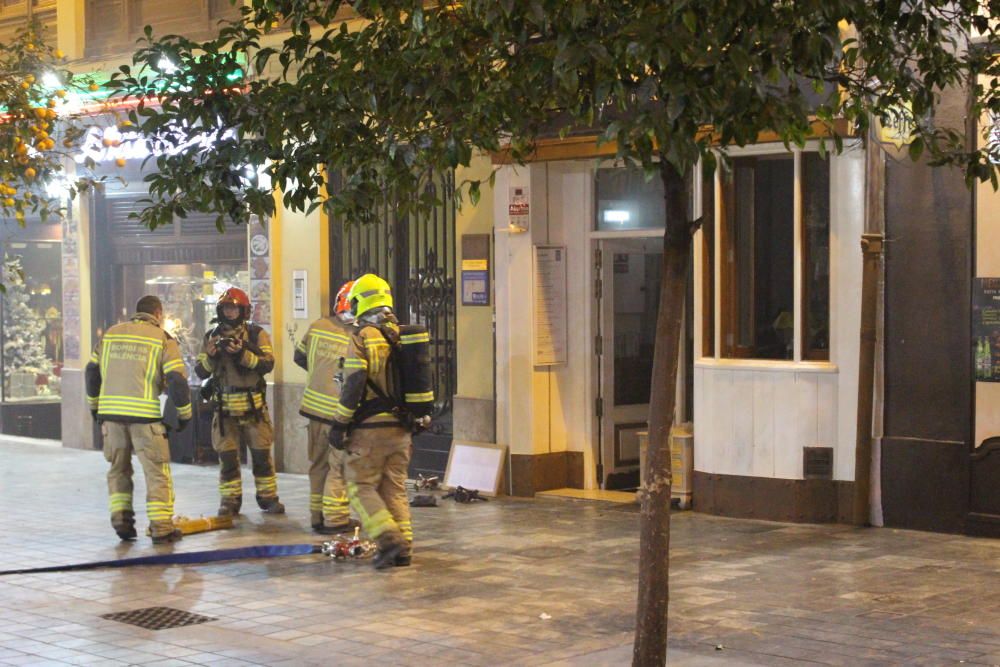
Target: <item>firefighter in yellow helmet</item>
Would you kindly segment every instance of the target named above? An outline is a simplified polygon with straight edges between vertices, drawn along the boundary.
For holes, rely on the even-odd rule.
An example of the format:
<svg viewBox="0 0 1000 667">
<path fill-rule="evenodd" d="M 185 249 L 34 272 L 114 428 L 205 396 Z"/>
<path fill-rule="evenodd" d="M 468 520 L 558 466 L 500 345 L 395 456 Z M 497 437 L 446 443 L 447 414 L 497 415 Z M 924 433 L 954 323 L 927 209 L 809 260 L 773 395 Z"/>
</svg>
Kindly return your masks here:
<svg viewBox="0 0 1000 667">
<path fill-rule="evenodd" d="M 180 429 L 184 428 L 193 416 L 186 370 L 177 342 L 161 328 L 163 309 L 160 300 L 149 294 L 138 301 L 135 315 L 127 322 L 111 326 L 98 342 L 85 370 L 87 401 L 92 414 L 101 424 L 104 454 L 111 467 L 107 475 L 112 526 L 121 540 L 131 540 L 137 537 L 132 502 L 133 489 L 131 455 L 134 450 L 143 469 L 147 490 L 146 505 L 153 543 L 168 543 L 180 539 L 181 533 L 173 524 L 174 494 L 170 469 L 170 452 L 161 413 L 160 394 L 164 388 L 177 409 Z"/>
<path fill-rule="evenodd" d="M 347 298 L 354 281 L 349 281 L 340 288 L 334 302 L 334 313 L 328 317 L 322 317 L 313 322 L 296 347 L 293 361 L 308 372 L 300 413 L 308 419 L 308 444 L 310 491 L 309 503 L 312 529 L 319 534 L 334 534 L 353 529 L 358 522 L 351 520 L 343 469 L 344 452 L 328 447 L 329 432 L 335 421 L 335 410 L 340 396 L 343 379 L 343 365 L 352 336 L 355 332 L 353 315 Z"/>
<path fill-rule="evenodd" d="M 283 514 L 285 510 L 278 497 L 276 477 L 272 451 L 273 431 L 265 400 L 266 382 L 264 376 L 274 368 L 274 355 L 269 335 L 263 328 L 249 321 L 251 304 L 245 292 L 233 286 L 222 294 L 217 303 L 217 326 L 207 333 L 194 370 L 199 378 L 210 379 L 202 391 L 214 397 L 218 410 L 212 422 L 212 444 L 220 458 L 220 515 L 237 515 L 242 506 L 242 486 L 239 455 L 241 439 L 249 445 L 258 506 L 266 513 Z"/>
<path fill-rule="evenodd" d="M 391 291 L 386 281 L 373 274 L 365 274 L 355 281 L 348 296 L 356 320 L 357 332 L 353 335 L 344 361 L 343 382 L 338 402 L 334 407 L 334 422 L 330 432 L 330 447 L 346 450 L 345 475 L 351 504 L 360 517 L 365 530 L 379 547 L 373 563 L 379 569 L 410 564 L 413 535 L 405 484 L 411 453 L 411 431 L 394 416 L 390 397 L 395 390 L 389 371 L 390 344 L 399 338 L 399 326 L 394 314 Z"/>
</svg>

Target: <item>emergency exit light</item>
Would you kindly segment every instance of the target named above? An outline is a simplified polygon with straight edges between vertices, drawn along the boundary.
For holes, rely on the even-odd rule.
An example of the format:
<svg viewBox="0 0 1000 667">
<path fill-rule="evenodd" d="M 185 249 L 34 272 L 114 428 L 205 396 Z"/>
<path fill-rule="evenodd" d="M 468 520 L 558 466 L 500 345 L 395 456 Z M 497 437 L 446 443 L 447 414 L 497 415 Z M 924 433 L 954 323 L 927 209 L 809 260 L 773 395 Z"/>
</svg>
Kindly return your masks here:
<svg viewBox="0 0 1000 667">
<path fill-rule="evenodd" d="M 603 213 L 603 222 L 608 223 L 624 224 L 630 221 L 630 213 L 626 210 L 605 210 Z"/>
</svg>

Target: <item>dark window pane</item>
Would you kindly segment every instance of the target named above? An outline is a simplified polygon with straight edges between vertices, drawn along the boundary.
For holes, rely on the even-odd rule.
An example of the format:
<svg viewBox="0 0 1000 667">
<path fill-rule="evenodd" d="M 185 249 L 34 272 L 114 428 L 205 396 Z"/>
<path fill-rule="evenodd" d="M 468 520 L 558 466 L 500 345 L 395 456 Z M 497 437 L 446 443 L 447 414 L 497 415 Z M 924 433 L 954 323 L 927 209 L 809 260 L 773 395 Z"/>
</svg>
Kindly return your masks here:
<svg viewBox="0 0 1000 667">
<path fill-rule="evenodd" d="M 649 402 L 659 294 L 662 272 L 662 254 L 626 253 L 615 253 L 613 257 L 614 265 L 613 291 L 614 299 L 614 405 L 630 405 L 645 404 Z"/>
<path fill-rule="evenodd" d="M 724 309 L 725 314 L 724 347 L 726 356 L 771 359 L 793 359 L 794 290 L 793 283 L 794 237 L 793 195 L 794 181 L 794 162 L 791 154 L 772 157 L 734 159 L 724 203 L 727 230 L 724 246 L 726 250 Z"/>
<path fill-rule="evenodd" d="M 714 356 L 715 324 L 715 305 L 714 301 L 715 287 L 715 181 L 714 176 L 703 178 L 702 197 L 702 244 L 703 250 L 702 295 L 702 311 L 703 315 L 702 330 L 702 355 L 706 357 Z"/>
<path fill-rule="evenodd" d="M 804 247 L 803 258 L 803 302 L 805 306 L 803 324 L 803 359 L 829 360 L 830 307 L 829 290 L 830 219 L 829 162 L 820 158 L 817 153 L 805 153 L 802 157 L 802 218 Z"/>
</svg>

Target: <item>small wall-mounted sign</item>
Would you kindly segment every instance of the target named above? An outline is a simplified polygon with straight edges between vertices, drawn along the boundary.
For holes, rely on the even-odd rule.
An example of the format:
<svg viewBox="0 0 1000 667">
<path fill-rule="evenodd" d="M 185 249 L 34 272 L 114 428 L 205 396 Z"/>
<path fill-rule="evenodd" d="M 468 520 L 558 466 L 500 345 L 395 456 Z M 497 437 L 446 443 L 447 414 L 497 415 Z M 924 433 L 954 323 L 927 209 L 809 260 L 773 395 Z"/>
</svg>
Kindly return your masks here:
<svg viewBox="0 0 1000 667">
<path fill-rule="evenodd" d="M 520 185 L 518 186 L 511 186 L 509 190 L 508 219 L 509 225 L 511 229 L 523 232 L 528 230 L 529 224 L 529 189 L 527 185 Z"/>
<path fill-rule="evenodd" d="M 292 277 L 292 293 L 293 319 L 308 319 L 307 289 L 307 270 L 294 270 Z"/>
<path fill-rule="evenodd" d="M 462 251 L 461 274 L 462 306 L 489 306 L 491 302 L 490 297 L 490 234 L 467 234 L 462 236 L 461 243 Z"/>
</svg>

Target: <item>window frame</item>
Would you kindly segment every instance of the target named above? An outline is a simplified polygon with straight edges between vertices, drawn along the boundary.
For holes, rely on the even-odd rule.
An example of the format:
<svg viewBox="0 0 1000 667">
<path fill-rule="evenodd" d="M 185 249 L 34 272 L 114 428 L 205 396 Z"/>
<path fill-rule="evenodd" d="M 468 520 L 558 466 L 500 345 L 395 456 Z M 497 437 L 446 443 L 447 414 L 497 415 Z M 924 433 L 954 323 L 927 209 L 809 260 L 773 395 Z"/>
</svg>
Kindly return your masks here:
<svg viewBox="0 0 1000 667">
<path fill-rule="evenodd" d="M 714 362 L 725 365 L 773 367 L 777 366 L 806 365 L 819 368 L 834 367 L 832 339 L 826 351 L 807 350 L 808 342 L 805 337 L 807 285 L 805 285 L 806 265 L 810 258 L 803 218 L 803 154 L 818 153 L 818 142 L 810 142 L 805 148 L 788 151 L 779 145 L 756 145 L 732 151 L 730 157 L 764 157 L 791 153 L 793 158 L 793 287 L 793 324 L 792 359 L 772 359 L 757 357 L 740 350 L 738 354 L 731 354 L 732 345 L 727 345 L 727 334 L 733 334 L 735 302 L 727 292 L 730 278 L 722 260 L 727 257 L 729 228 L 726 207 L 731 206 L 732 196 L 727 196 L 729 188 L 719 168 L 714 175 L 714 262 L 705 247 L 706 235 L 700 231 L 696 246 L 699 269 L 698 279 L 701 286 L 701 313 L 697 316 L 702 335 L 697 356 L 700 362 Z M 831 338 L 834 326 L 833 299 L 834 268 L 833 264 L 835 156 L 828 154 L 825 159 L 830 161 L 828 181 L 830 208 L 828 225 L 830 237 L 829 262 L 830 297 L 827 306 Z M 708 341 L 709 336 L 714 337 L 710 345 Z"/>
</svg>

